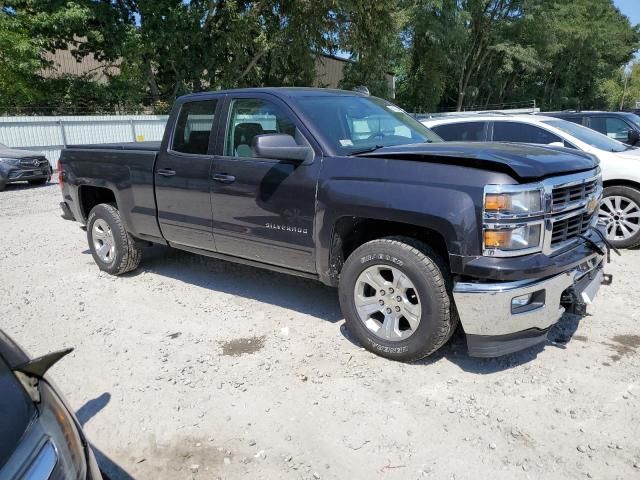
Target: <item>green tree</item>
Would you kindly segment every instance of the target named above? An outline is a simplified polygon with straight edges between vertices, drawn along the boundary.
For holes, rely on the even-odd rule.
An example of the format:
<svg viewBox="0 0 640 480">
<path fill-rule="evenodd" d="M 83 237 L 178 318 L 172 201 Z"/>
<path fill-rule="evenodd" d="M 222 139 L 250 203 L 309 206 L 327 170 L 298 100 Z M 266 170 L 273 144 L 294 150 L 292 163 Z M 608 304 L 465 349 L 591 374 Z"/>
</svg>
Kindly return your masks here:
<svg viewBox="0 0 640 480">
<path fill-rule="evenodd" d="M 10 105 L 31 103 L 39 98 L 39 92 L 37 86 L 37 74 L 42 65 L 40 53 L 41 46 L 30 38 L 28 32 L 23 29 L 15 15 L 6 9 L 1 9 L 0 14 L 0 109 L 4 110 Z"/>
</svg>

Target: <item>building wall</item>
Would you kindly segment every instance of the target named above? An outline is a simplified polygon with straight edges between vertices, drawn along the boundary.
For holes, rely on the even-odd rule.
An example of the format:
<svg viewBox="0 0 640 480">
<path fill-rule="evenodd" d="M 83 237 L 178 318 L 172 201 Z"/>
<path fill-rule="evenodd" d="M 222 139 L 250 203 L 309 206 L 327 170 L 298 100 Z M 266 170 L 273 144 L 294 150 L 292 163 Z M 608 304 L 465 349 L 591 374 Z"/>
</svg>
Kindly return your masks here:
<svg viewBox="0 0 640 480">
<path fill-rule="evenodd" d="M 97 81 L 106 82 L 108 73 L 115 76 L 118 72 L 118 65 L 111 65 L 98 61 L 91 54 L 85 57 L 79 62 L 75 59 L 69 50 L 59 50 L 52 54 L 47 54 L 47 59 L 52 62 L 52 67 L 43 71 L 43 75 L 47 77 L 66 75 L 80 75 L 92 74 Z M 344 78 L 344 67 L 351 61 L 332 56 L 323 55 L 316 58 L 316 77 L 312 86 L 323 88 L 339 88 L 340 81 Z M 393 97 L 395 92 L 395 76 L 387 74 L 388 85 Z"/>
<path fill-rule="evenodd" d="M 41 73 L 45 78 L 53 78 L 66 75 L 76 76 L 91 75 L 97 82 L 106 83 L 107 79 L 107 73 L 111 75 L 116 75 L 120 72 L 118 66 L 99 61 L 92 55 L 83 56 L 79 62 L 73 55 L 70 50 L 58 50 L 53 53 L 45 53 L 45 59 L 51 62 L 51 66 L 43 70 Z"/>
</svg>

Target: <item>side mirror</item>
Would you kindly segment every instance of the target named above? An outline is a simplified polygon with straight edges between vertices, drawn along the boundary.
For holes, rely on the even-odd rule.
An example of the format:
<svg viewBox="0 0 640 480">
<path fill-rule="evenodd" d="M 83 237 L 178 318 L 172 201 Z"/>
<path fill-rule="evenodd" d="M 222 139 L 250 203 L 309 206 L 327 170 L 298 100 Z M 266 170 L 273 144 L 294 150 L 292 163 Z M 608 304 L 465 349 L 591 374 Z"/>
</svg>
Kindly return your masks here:
<svg viewBox="0 0 640 480">
<path fill-rule="evenodd" d="M 562 142 L 552 142 L 548 144 L 548 146 L 555 147 L 563 147 L 566 145 Z"/>
<path fill-rule="evenodd" d="M 635 146 L 636 144 L 640 144 L 640 132 L 637 130 L 629 130 L 628 133 L 628 141 L 627 143 L 632 146 Z"/>
<path fill-rule="evenodd" d="M 267 134 L 255 136 L 253 140 L 253 149 L 257 157 L 274 159 L 291 160 L 302 162 L 313 155 L 313 150 L 308 146 L 302 146 L 297 144 L 293 136 L 285 134 Z"/>
</svg>

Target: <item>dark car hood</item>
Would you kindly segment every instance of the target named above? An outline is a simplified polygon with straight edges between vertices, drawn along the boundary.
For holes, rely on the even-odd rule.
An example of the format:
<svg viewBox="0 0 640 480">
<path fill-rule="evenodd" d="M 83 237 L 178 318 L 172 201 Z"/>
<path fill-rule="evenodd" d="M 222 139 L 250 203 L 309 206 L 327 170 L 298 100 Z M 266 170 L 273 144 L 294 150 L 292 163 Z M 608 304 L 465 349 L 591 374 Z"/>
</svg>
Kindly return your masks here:
<svg viewBox="0 0 640 480">
<path fill-rule="evenodd" d="M 373 152 L 360 154 L 359 156 L 382 158 L 397 158 L 411 160 L 454 164 L 506 172 L 520 180 L 535 180 L 557 175 L 572 173 L 594 169 L 598 164 L 597 158 L 589 154 L 559 147 L 506 143 L 442 142 L 444 143 L 418 144 L 385 147 Z"/>
<path fill-rule="evenodd" d="M 43 152 L 18 149 L 7 148 L 5 147 L 0 147 L 0 157 L 17 159 L 39 157 L 44 157 Z"/>
</svg>

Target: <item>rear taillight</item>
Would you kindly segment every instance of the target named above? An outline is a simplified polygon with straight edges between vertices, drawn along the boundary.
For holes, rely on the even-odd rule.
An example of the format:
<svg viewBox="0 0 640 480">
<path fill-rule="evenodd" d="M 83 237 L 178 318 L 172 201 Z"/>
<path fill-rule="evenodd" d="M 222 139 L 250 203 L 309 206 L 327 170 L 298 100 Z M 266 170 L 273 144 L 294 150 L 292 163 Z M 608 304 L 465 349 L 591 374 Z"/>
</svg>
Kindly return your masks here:
<svg viewBox="0 0 640 480">
<path fill-rule="evenodd" d="M 64 181 L 63 177 L 62 168 L 60 160 L 57 161 L 58 180 L 60 189 L 62 189 Z"/>
</svg>

